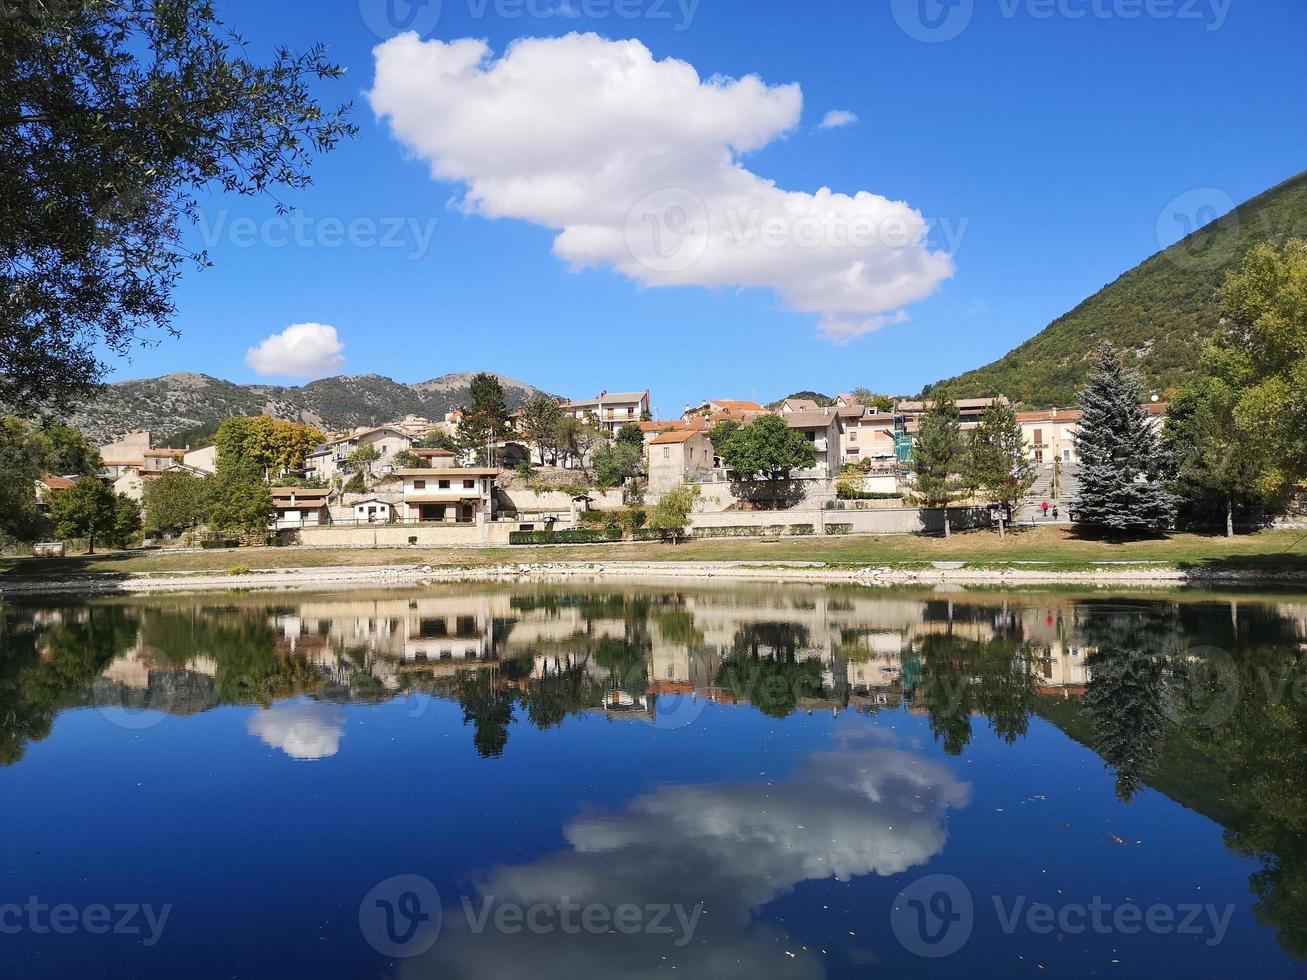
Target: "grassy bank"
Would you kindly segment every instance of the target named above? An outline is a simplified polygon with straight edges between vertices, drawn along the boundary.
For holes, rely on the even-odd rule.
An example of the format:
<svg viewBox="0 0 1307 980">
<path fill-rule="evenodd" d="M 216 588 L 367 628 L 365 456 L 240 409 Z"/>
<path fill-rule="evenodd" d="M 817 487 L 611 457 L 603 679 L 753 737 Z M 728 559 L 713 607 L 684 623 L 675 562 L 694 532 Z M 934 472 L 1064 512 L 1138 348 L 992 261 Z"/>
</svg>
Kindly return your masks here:
<svg viewBox="0 0 1307 980">
<path fill-rule="evenodd" d="M 0 558 L 0 578 L 58 577 L 90 573 L 156 573 L 297 567 L 415 565 L 481 567 L 515 562 L 584 561 L 810 561 L 845 566 L 910 566 L 937 561 L 955 561 L 983 567 L 1036 563 L 1051 570 L 1078 570 L 1101 563 L 1154 562 L 1187 568 L 1307 571 L 1307 532 L 1270 531 L 1228 540 L 1220 536 L 1176 535 L 1165 539 L 1119 543 L 1078 539 L 1068 528 L 1038 527 L 1013 532 L 1003 541 L 992 531 L 957 534 L 950 540 L 915 536 L 786 538 L 777 540 L 702 540 L 674 546 L 657 544 L 597 545 L 551 547 L 417 549 L 405 550 L 266 548 L 178 553 L 168 551 L 113 553 L 57 559 Z"/>
</svg>

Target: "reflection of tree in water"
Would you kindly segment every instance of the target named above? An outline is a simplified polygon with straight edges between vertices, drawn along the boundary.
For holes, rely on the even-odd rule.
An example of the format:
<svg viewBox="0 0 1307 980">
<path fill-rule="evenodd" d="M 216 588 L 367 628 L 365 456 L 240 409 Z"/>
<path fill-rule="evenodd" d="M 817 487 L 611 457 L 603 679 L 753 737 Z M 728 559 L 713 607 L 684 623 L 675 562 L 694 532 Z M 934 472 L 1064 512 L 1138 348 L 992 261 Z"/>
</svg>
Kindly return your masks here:
<svg viewBox="0 0 1307 980">
<path fill-rule="evenodd" d="M 1026 734 L 1036 692 L 1036 683 L 1026 645 L 1012 639 L 1000 638 L 983 642 L 945 634 L 933 634 L 922 639 L 917 649 L 918 668 L 915 672 L 919 701 L 928 711 L 932 733 L 950 755 L 960 755 L 973 738 L 972 713 L 985 714 L 994 733 L 1010 745 Z"/>
<path fill-rule="evenodd" d="M 119 654 L 133 645 L 136 638 L 136 624 L 126 616 L 124 609 L 111 607 L 87 607 L 81 611 L 66 611 L 67 620 L 43 632 L 18 628 L 16 624 L 6 622 L 0 646 L 0 765 L 11 765 L 22 759 L 27 743 L 48 738 L 57 712 L 81 703 L 83 693 Z"/>
<path fill-rule="evenodd" d="M 783 718 L 795 712 L 800 698 L 821 696 L 823 689 L 823 662 L 815 658 L 799 659 L 799 653 L 809 648 L 809 633 L 806 627 L 794 623 L 772 622 L 751 624 L 741 627 L 734 636 L 731 652 L 724 660 L 717 673 L 716 684 L 737 696 L 745 698 L 770 717 Z"/>
<path fill-rule="evenodd" d="M 531 680 L 525 696 L 528 721 L 541 730 L 559 726 L 570 716 L 579 714 L 602 699 L 602 689 L 596 686 L 589 672 L 589 657 L 583 656 L 558 660 L 555 668 L 544 671 L 542 675 Z"/>
<path fill-rule="evenodd" d="M 516 698 L 515 690 L 505 685 L 493 671 L 459 671 L 455 687 L 458 701 L 463 710 L 464 724 L 472 724 L 474 728 L 473 743 L 481 758 L 496 758 L 502 756 L 509 737 L 508 729 L 513 720 L 513 711 Z"/>
<path fill-rule="evenodd" d="M 157 659 L 182 668 L 199 655 L 209 656 L 216 665 L 215 687 L 221 702 L 229 704 L 256 704 L 269 708 L 273 702 L 320 689 L 326 681 L 322 673 L 298 655 L 278 652 L 278 633 L 270 623 L 269 610 L 259 607 L 232 607 L 175 612 L 171 610 L 147 609 L 141 612 L 142 639 Z"/>
<path fill-rule="evenodd" d="M 1165 726 L 1170 670 L 1168 647 L 1175 643 L 1175 622 L 1165 605 L 1143 602 L 1134 604 L 1086 605 L 1080 611 L 1081 642 L 1095 650 L 1086 661 L 1091 675 L 1083 705 L 1092 718 L 1093 748 L 1116 774 L 1116 795 L 1124 802 L 1130 802 L 1161 763 L 1165 734 Z"/>
<path fill-rule="evenodd" d="M 1250 878 L 1250 888 L 1259 901 L 1255 911 L 1258 921 L 1276 930 L 1281 947 L 1292 956 L 1307 961 L 1307 658 L 1290 623 L 1261 606 L 1238 610 L 1226 648 L 1232 651 L 1235 675 L 1228 683 L 1236 693 L 1229 717 L 1213 728 L 1186 728 L 1182 737 L 1212 757 L 1228 777 L 1235 816 L 1226 822 L 1225 844 L 1236 854 L 1260 860 L 1264 867 Z M 1229 613 L 1219 606 L 1212 614 L 1232 622 Z"/>
</svg>

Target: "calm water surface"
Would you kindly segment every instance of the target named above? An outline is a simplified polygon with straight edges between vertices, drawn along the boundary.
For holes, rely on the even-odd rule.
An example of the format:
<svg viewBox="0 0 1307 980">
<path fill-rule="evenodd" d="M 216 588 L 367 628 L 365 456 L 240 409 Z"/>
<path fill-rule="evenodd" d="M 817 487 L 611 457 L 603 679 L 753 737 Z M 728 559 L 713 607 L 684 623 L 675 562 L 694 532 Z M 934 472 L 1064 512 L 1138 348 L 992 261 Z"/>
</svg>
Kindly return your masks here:
<svg viewBox="0 0 1307 980">
<path fill-rule="evenodd" d="M 0 611 L 0 977 L 424 977 L 1307 976 L 1307 596 L 1182 596 L 1164 600 L 1103 595 L 904 592 L 731 584 L 727 587 L 469 586 L 410 592 L 201 596 L 13 603 Z"/>
</svg>

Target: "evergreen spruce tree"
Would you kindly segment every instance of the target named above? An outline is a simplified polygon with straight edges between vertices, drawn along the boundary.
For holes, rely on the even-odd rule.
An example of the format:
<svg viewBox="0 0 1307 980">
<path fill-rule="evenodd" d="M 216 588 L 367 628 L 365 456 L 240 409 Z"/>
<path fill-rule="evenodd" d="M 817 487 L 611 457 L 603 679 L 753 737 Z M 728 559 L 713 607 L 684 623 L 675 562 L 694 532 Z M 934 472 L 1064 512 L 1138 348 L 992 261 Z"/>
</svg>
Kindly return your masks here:
<svg viewBox="0 0 1307 980">
<path fill-rule="evenodd" d="M 1143 404 L 1143 387 L 1137 376 L 1125 370 L 1114 350 L 1104 345 L 1099 351 L 1100 367 L 1079 399 L 1083 415 L 1077 440 L 1077 452 L 1080 458 L 1079 491 L 1073 503 L 1073 519 L 1080 526 L 1120 533 L 1162 532 L 1172 524 L 1176 501 L 1165 484 L 1166 454 L 1160 436 Z"/>
<path fill-rule="evenodd" d="M 1001 537 L 1005 536 L 1006 515 L 1014 512 L 1037 479 L 1036 467 L 1027 452 L 1020 424 L 1012 407 L 1004 402 L 997 401 L 986 410 L 979 426 L 971 432 L 968 483 L 982 491 L 992 503 L 1000 505 L 999 532 Z"/>
<path fill-rule="evenodd" d="M 931 404 L 920 420 L 918 435 L 913 448 L 913 470 L 916 482 L 911 494 L 924 508 L 943 508 L 945 537 L 951 537 L 950 505 L 968 493 L 961 474 L 968 469 L 965 443 L 961 432 L 960 415 L 956 402 L 948 398 L 940 398 Z"/>
</svg>

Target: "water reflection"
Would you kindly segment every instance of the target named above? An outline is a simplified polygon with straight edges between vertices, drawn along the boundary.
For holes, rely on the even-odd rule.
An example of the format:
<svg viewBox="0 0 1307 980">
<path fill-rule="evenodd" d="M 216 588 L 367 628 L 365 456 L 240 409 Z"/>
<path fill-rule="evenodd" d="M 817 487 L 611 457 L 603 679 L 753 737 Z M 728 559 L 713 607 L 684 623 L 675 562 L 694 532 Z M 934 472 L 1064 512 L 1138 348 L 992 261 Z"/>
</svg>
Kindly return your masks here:
<svg viewBox="0 0 1307 980">
<path fill-rule="evenodd" d="M 246 731 L 276 752 L 303 763 L 349 753 L 349 715 L 341 705 L 411 699 L 416 714 L 428 697 L 457 704 L 475 752 L 492 761 L 513 753 L 515 725 L 551 731 L 582 714 L 667 728 L 692 726 L 704 711 L 756 711 L 777 719 L 799 712 L 921 715 L 941 749 L 958 757 L 985 731 L 1013 744 L 1046 722 L 1099 754 L 1123 803 L 1157 791 L 1222 824 L 1228 848 L 1261 864 L 1251 881 L 1259 917 L 1294 957 L 1307 957 L 1307 603 L 1297 601 L 1125 600 L 1092 596 L 905 593 L 734 585 L 728 588 L 466 587 L 416 594 L 393 592 L 285 597 L 176 597 L 0 607 L 0 764 L 18 763 L 29 745 L 49 737 L 59 712 L 85 705 L 124 713 L 105 716 L 136 727 L 225 705 L 250 706 Z M 493 870 L 482 886 L 498 896 L 526 896 L 561 878 L 594 895 L 610 889 L 678 902 L 688 866 L 703 883 L 715 942 L 743 962 L 772 941 L 746 915 L 770 895 L 805 878 L 888 874 L 924 862 L 943 844 L 945 811 L 966 803 L 966 787 L 886 746 L 848 745 L 808 760 L 785 783 L 670 787 L 640 798 L 616 814 L 575 820 L 567 829 L 568 850 L 527 865 Z M 437 952 L 446 966 L 462 957 L 562 956 L 548 942 L 490 952 L 471 934 Z M 565 951 L 579 970 L 600 961 L 583 943 Z"/>
<path fill-rule="evenodd" d="M 785 932 L 757 921 L 756 912 L 802 882 L 896 874 L 927 863 L 945 847 L 947 812 L 967 805 L 971 790 L 944 767 L 897 748 L 849 740 L 837 749 L 805 758 L 782 780 L 665 787 L 636 799 L 619 812 L 580 817 L 564 828 L 568 848 L 526 864 L 495 868 L 475 883 L 471 893 L 445 909 L 443 940 L 407 974 L 414 976 L 629 976 L 674 969 L 690 976 L 824 976 L 823 958 L 816 949 L 779 957 L 777 947 Z M 479 929 L 478 922 L 502 908 L 535 909 L 539 922 L 560 922 L 569 909 L 600 908 L 672 909 L 662 930 L 635 930 L 616 944 L 610 931 L 580 929 L 580 913 L 572 912 L 577 928 L 526 930 L 509 941 L 493 929 Z"/>
</svg>

